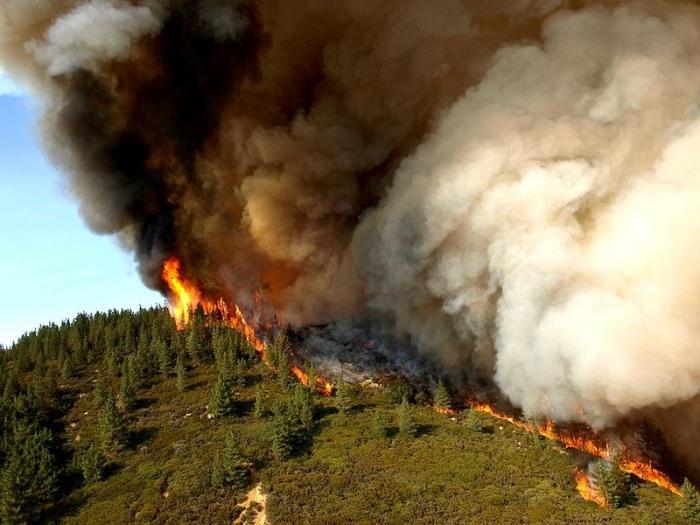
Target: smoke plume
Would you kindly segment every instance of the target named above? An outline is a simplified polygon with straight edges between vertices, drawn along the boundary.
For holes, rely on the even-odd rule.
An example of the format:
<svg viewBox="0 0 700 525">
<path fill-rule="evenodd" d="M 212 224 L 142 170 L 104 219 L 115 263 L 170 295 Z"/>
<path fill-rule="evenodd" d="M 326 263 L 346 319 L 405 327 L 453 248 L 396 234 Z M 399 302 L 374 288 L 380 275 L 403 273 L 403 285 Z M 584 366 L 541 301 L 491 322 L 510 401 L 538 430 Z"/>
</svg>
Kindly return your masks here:
<svg viewBox="0 0 700 525">
<path fill-rule="evenodd" d="M 524 412 L 603 427 L 633 415 L 656 414 L 661 427 L 670 412 L 692 406 L 700 390 L 700 181 L 700 8 L 690 1 L 558 1 L 368 0 L 285 2 L 269 0 L 1 0 L 0 5 L 0 65 L 42 100 L 41 136 L 48 152 L 62 171 L 88 225 L 98 233 L 113 234 L 134 253 L 146 284 L 162 290 L 159 270 L 165 257 L 178 256 L 189 274 L 210 294 L 250 306 L 255 292 L 263 289 L 284 321 L 298 326 L 370 318 L 379 319 L 458 382 L 490 380 Z"/>
</svg>

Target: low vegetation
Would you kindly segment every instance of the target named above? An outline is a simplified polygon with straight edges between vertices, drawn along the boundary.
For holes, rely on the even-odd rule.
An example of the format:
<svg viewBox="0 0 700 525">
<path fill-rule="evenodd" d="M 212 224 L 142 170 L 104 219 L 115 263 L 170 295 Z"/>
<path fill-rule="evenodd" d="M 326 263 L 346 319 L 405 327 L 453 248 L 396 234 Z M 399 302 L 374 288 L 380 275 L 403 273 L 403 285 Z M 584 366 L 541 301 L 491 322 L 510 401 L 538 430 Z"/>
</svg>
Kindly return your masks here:
<svg viewBox="0 0 700 525">
<path fill-rule="evenodd" d="M 599 465 L 601 484 L 613 505 L 606 509 L 582 500 L 575 491 L 572 470 L 578 459 L 555 443 L 469 410 L 454 417 L 441 415 L 429 405 L 448 409 L 452 404 L 448 388 L 440 381 L 432 399 L 399 379 L 384 387 L 361 388 L 338 378 L 338 397 L 325 398 L 292 380 L 287 370 L 287 339 L 275 341 L 267 363 L 235 332 L 198 313 L 190 328 L 178 333 L 164 308 L 78 316 L 73 322 L 47 326 L 25 336 L 0 355 L 0 523 L 134 524 L 231 523 L 252 507 L 247 494 L 259 483 L 266 496 L 266 517 L 271 524 L 401 523 L 424 524 L 683 524 L 700 522 L 700 506 L 695 488 L 688 482 L 683 485 L 683 499 L 620 474 L 608 465 Z"/>
</svg>

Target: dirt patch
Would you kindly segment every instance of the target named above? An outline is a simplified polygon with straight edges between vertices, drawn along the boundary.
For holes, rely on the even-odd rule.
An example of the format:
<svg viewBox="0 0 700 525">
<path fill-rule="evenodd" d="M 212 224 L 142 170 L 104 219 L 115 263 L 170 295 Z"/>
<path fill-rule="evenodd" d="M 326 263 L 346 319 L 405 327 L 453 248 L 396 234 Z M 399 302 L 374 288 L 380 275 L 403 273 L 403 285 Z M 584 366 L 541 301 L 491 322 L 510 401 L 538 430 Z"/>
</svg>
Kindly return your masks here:
<svg viewBox="0 0 700 525">
<path fill-rule="evenodd" d="M 247 495 L 246 500 L 238 505 L 243 509 L 239 517 L 234 521 L 234 525 L 267 525 L 266 510 L 266 505 L 267 495 L 262 492 L 262 486 L 259 484 L 249 491 Z"/>
</svg>

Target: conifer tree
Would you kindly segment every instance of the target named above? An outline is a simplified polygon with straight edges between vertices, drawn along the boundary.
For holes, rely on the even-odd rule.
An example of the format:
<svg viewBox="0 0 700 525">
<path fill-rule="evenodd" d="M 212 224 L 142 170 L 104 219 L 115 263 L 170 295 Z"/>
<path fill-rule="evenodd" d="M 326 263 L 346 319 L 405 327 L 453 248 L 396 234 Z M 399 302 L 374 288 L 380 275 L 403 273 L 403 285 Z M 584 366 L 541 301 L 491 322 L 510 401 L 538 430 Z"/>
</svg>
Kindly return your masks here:
<svg viewBox="0 0 700 525">
<path fill-rule="evenodd" d="M 52 439 L 50 431 L 32 426 L 27 426 L 16 431 L 11 453 L 0 475 L 0 522 L 9 524 L 20 523 L 36 522 L 43 504 L 51 501 L 56 489 L 58 472 L 50 445 Z"/>
<path fill-rule="evenodd" d="M 12 402 L 12 401 L 19 392 L 19 384 L 16 370 L 13 369 L 8 375 L 4 386 L 3 395 L 3 399 L 8 402 Z"/>
<path fill-rule="evenodd" d="M 75 376 L 76 369 L 75 364 L 72 356 L 69 352 L 65 358 L 62 365 L 61 371 L 63 379 L 69 379 Z"/>
<path fill-rule="evenodd" d="M 465 420 L 465 424 L 467 428 L 475 432 L 482 432 L 484 429 L 478 414 L 473 408 L 470 408 L 467 413 Z"/>
<path fill-rule="evenodd" d="M 117 409 L 116 404 L 112 396 L 108 395 L 105 401 L 100 415 L 97 421 L 97 432 L 99 437 L 100 447 L 105 453 L 116 453 L 126 445 L 128 434 L 124 421 Z"/>
<path fill-rule="evenodd" d="M 93 405 L 97 408 L 101 408 L 107 399 L 109 391 L 106 385 L 106 380 L 101 370 L 98 374 L 93 391 Z"/>
<path fill-rule="evenodd" d="M 335 405 L 340 413 L 346 413 L 352 408 L 352 394 L 351 387 L 344 379 L 342 376 L 336 381 Z"/>
<path fill-rule="evenodd" d="M 683 517 L 689 525 L 700 525 L 700 498 L 696 489 L 686 477 L 681 487 L 681 493 L 682 497 L 679 502 L 681 512 Z"/>
<path fill-rule="evenodd" d="M 135 382 L 134 375 L 134 370 L 132 364 L 132 359 L 129 359 L 124 362 L 122 369 L 122 375 L 120 383 L 119 396 L 119 406 L 123 411 L 127 412 L 131 410 L 135 404 L 136 396 L 134 382 Z"/>
<path fill-rule="evenodd" d="M 452 408 L 452 402 L 451 397 L 447 388 L 442 380 L 438 380 L 433 397 L 434 405 L 439 408 L 448 409 Z"/>
<path fill-rule="evenodd" d="M 264 401 L 263 397 L 263 393 L 262 389 L 260 385 L 256 389 L 256 395 L 254 409 L 254 417 L 259 419 L 265 416 L 265 412 Z"/>
<path fill-rule="evenodd" d="M 294 427 L 288 415 L 284 413 L 277 413 L 273 418 L 269 424 L 269 430 L 272 452 L 274 457 L 279 460 L 285 460 L 290 457 L 294 449 L 295 434 L 294 433 Z"/>
<path fill-rule="evenodd" d="M 184 392 L 187 388 L 187 376 L 186 359 L 184 354 L 180 354 L 177 358 L 176 365 L 176 380 L 177 388 L 179 392 Z"/>
<path fill-rule="evenodd" d="M 630 494 L 630 482 L 629 475 L 623 472 L 615 462 L 608 462 L 600 460 L 596 462 L 592 470 L 602 493 L 609 505 L 615 508 L 621 507 L 628 501 Z"/>
<path fill-rule="evenodd" d="M 380 411 L 376 411 L 373 420 L 372 424 L 372 428 L 373 432 L 377 437 L 384 438 L 388 437 L 389 433 L 388 423 L 386 418 L 384 414 Z"/>
<path fill-rule="evenodd" d="M 405 396 L 402 402 L 398 409 L 399 429 L 402 434 L 409 437 L 416 437 L 418 433 L 418 426 L 415 419 L 413 408 Z"/>
<path fill-rule="evenodd" d="M 166 344 L 163 340 L 159 338 L 153 342 L 153 351 L 157 358 L 160 373 L 165 377 L 169 376 L 173 370 L 173 357 L 171 349 Z"/>
<path fill-rule="evenodd" d="M 313 427 L 316 407 L 315 398 L 309 389 L 298 383 L 295 386 L 293 395 L 288 405 L 287 412 L 293 420 L 297 421 L 300 428 L 303 432 L 307 433 L 311 431 Z"/>
<path fill-rule="evenodd" d="M 105 459 L 102 453 L 94 443 L 90 442 L 79 451 L 78 458 L 78 465 L 85 481 L 88 484 L 96 483 L 102 479 L 105 467 Z"/>
<path fill-rule="evenodd" d="M 247 485 L 249 477 L 249 473 L 246 461 L 242 454 L 235 435 L 232 430 L 227 436 L 226 442 L 223 451 L 214 457 L 212 469 L 212 485 L 216 487 L 223 486 L 229 486 L 239 489 L 243 488 Z"/>
<path fill-rule="evenodd" d="M 210 403 L 210 413 L 215 417 L 227 417 L 233 414 L 234 410 L 234 393 L 230 379 L 223 374 L 219 374 L 212 393 Z"/>
</svg>

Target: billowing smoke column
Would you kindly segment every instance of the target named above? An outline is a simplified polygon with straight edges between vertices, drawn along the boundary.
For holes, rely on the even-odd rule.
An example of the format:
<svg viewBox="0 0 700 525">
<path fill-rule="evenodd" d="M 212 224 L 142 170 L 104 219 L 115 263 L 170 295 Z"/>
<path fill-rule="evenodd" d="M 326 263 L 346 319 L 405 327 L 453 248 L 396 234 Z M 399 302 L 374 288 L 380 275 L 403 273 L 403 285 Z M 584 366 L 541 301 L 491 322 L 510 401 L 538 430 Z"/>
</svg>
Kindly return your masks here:
<svg viewBox="0 0 700 525">
<path fill-rule="evenodd" d="M 0 64 L 43 101 L 42 133 L 47 150 L 62 169 L 88 223 L 96 232 L 114 234 L 136 255 L 145 283 L 159 289 L 162 260 L 174 255 L 206 292 L 246 305 L 262 287 L 285 322 L 300 325 L 370 317 L 380 319 L 453 376 L 454 381 L 488 379 L 525 412 L 604 427 L 628 416 L 652 415 L 660 426 L 693 413 L 700 387 L 700 108 L 700 9 L 695 4 L 676 1 L 623 2 L 362 0 L 329 1 L 229 0 L 0 0 Z"/>
</svg>

